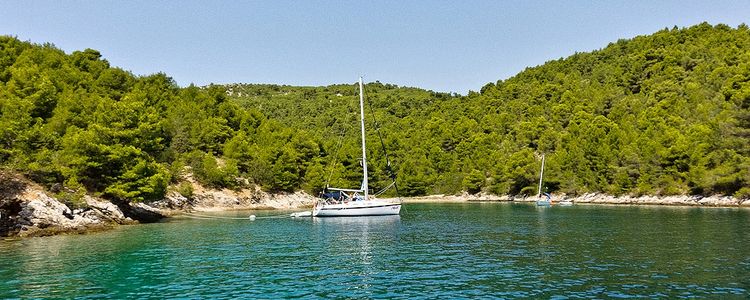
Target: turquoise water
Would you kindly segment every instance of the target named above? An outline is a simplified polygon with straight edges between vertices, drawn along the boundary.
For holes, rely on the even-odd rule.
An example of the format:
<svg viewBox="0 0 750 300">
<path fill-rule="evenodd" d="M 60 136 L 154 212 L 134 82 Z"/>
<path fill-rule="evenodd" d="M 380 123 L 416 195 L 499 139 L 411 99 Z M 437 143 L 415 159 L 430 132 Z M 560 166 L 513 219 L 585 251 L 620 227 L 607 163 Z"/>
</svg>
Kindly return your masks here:
<svg viewBox="0 0 750 300">
<path fill-rule="evenodd" d="M 748 299 L 750 292 L 750 210 L 729 208 L 640 207 L 586 206 L 538 208 L 530 205 L 499 203 L 447 203 L 443 204 L 406 204 L 401 216 L 383 217 L 314 219 L 260 218 L 254 221 L 223 219 L 175 219 L 162 223 L 122 227 L 102 233 L 0 241 L 0 298 L 383 298 L 557 298 L 561 299 L 646 297 L 653 298 L 727 298 Z M 224 213 L 220 216 L 276 215 L 279 211 Z"/>
</svg>

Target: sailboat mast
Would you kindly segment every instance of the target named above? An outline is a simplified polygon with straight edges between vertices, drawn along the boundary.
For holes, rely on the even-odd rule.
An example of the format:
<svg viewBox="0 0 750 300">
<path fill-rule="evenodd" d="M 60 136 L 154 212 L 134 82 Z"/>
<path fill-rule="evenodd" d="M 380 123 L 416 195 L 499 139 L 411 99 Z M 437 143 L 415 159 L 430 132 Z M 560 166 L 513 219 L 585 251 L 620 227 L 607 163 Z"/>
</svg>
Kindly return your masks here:
<svg viewBox="0 0 750 300">
<path fill-rule="evenodd" d="M 369 188 L 368 185 L 367 162 L 366 157 L 365 127 L 364 114 L 364 106 L 363 85 L 362 76 L 359 79 L 360 112 L 361 118 L 361 126 L 362 148 L 362 155 L 363 177 L 362 188 L 364 191 L 364 199 L 365 201 L 369 200 L 368 193 Z"/>
<path fill-rule="evenodd" d="M 541 193 L 543 176 L 545 160 L 545 157 L 543 153 L 542 158 L 542 165 L 540 175 L 539 185 L 538 190 L 538 197 L 541 197 Z"/>
</svg>

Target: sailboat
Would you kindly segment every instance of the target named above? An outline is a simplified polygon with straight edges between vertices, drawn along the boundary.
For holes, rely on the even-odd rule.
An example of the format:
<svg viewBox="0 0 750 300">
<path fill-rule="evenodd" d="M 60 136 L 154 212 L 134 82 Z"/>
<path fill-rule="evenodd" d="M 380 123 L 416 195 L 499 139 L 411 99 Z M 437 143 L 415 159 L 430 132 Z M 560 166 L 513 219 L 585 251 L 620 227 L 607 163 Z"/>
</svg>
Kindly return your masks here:
<svg viewBox="0 0 750 300">
<path fill-rule="evenodd" d="M 542 158 L 542 164 L 540 173 L 540 177 L 537 196 L 538 200 L 536 201 L 536 205 L 539 206 L 550 206 L 551 204 L 550 198 L 549 194 L 545 193 L 546 199 L 542 197 L 542 189 L 543 177 L 544 169 L 545 157 L 543 153 Z"/>
<path fill-rule="evenodd" d="M 362 77 L 359 77 L 359 95 L 361 135 L 363 178 L 360 189 L 332 188 L 328 187 L 320 200 L 316 202 L 312 212 L 312 217 L 343 217 L 389 215 L 396 215 L 400 214 L 401 204 L 400 200 L 394 202 L 375 198 L 374 196 L 369 194 L 366 152 L 365 126 L 364 115 L 364 98 Z"/>
</svg>

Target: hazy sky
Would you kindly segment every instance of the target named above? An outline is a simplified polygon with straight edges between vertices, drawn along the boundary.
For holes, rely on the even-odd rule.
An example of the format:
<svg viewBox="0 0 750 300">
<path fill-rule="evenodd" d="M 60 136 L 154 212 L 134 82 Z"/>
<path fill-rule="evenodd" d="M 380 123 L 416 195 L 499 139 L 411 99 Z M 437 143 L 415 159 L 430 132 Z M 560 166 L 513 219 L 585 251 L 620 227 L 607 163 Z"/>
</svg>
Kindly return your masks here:
<svg viewBox="0 0 750 300">
<path fill-rule="evenodd" d="M 10 35 L 37 43 L 52 43 L 67 52 L 89 48 L 99 50 L 110 63 L 139 75 L 163 72 L 174 78 L 179 85 L 218 83 L 272 83 L 298 85 L 323 85 L 354 82 L 360 74 L 367 80 L 464 94 L 469 90 L 479 90 L 484 84 L 512 76 L 526 68 L 575 53 L 599 49 L 618 39 L 653 33 L 666 27 L 685 27 L 706 21 L 712 24 L 722 23 L 735 27 L 742 23 L 750 23 L 750 1 L 410 1 L 277 1 L 0 1 L 0 35 Z"/>
</svg>

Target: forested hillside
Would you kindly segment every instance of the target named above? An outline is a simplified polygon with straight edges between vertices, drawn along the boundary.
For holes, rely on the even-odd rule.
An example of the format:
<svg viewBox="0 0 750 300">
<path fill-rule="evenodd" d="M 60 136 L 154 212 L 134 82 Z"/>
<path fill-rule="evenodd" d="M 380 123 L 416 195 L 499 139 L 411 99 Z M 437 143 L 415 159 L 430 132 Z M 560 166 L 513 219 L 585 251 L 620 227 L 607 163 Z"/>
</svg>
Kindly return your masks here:
<svg viewBox="0 0 750 300">
<path fill-rule="evenodd" d="M 399 172 L 399 183 L 406 195 L 486 191 L 498 194 L 532 194 L 537 181 L 541 153 L 547 156 L 546 190 L 574 194 L 602 192 L 618 195 L 625 194 L 723 194 L 747 197 L 750 193 L 750 32 L 744 24 L 736 29 L 723 25 L 702 24 L 684 29 L 665 29 L 652 35 L 617 41 L 600 50 L 577 54 L 528 69 L 509 79 L 485 85 L 480 91 L 464 97 L 376 83 L 367 84 L 365 92 L 384 135 L 385 143 Z M 331 154 L 336 149 L 340 133 L 348 128 L 345 146 L 337 159 L 326 159 L 330 164 L 339 160 L 333 179 L 346 166 L 357 165 L 356 90 L 354 84 L 323 87 L 298 87 L 263 85 L 230 85 L 227 92 L 244 107 L 256 109 L 288 126 L 313 132 L 324 140 L 319 143 Z M 377 136 L 370 133 L 371 151 L 375 158 L 383 156 Z M 381 158 L 376 169 L 384 170 Z"/>
<path fill-rule="evenodd" d="M 507 176 L 515 171 L 514 156 L 525 151 L 549 153 L 549 183 L 564 192 L 573 193 L 600 191 L 615 194 L 726 194 L 747 197 L 750 191 L 750 31 L 744 24 L 737 29 L 722 25 L 701 24 L 687 29 L 663 30 L 652 35 L 619 41 L 593 53 L 581 53 L 527 70 L 508 80 L 486 85 L 476 100 L 481 103 L 472 107 L 494 108 L 494 112 L 483 116 L 481 123 L 490 140 L 501 140 L 510 150 L 499 153 L 499 160 L 511 161 L 492 175 L 500 178 L 500 192 L 516 190 L 519 176 Z M 485 149 L 494 145 L 483 143 Z"/>
<path fill-rule="evenodd" d="M 225 91 L 220 88 L 178 87 L 172 79 L 163 74 L 136 76 L 119 68 L 113 67 L 95 50 L 76 51 L 69 55 L 49 44 L 37 45 L 6 36 L 0 38 L 0 153 L 0 164 L 3 169 L 23 173 L 33 180 L 45 185 L 70 205 L 78 206 L 84 193 L 89 192 L 119 201 L 139 201 L 159 199 L 164 196 L 170 182 L 178 183 L 181 174 L 189 172 L 206 185 L 221 187 L 238 187 L 255 183 L 272 190 L 292 190 L 304 186 L 301 180 L 286 173 L 305 169 L 320 153 L 320 147 L 303 132 L 291 130 L 272 120 L 268 120 L 256 110 L 245 110 L 227 99 Z M 274 152 L 273 160 L 262 160 L 257 154 L 261 149 Z M 189 186 L 184 184 L 182 193 L 189 194 Z M 249 174 L 246 179 L 238 178 L 239 174 Z"/>
<path fill-rule="evenodd" d="M 487 191 L 495 194 L 530 195 L 536 184 L 541 154 L 546 154 L 545 189 L 551 192 L 574 194 L 601 192 L 613 194 L 722 194 L 750 197 L 750 30 L 744 24 L 738 28 L 703 24 L 688 28 L 667 30 L 614 43 L 600 50 L 578 54 L 530 68 L 509 79 L 485 85 L 479 93 L 460 96 L 374 82 L 366 85 L 369 162 L 374 189 L 388 184 L 383 150 L 375 128 L 380 128 L 384 144 L 397 172 L 401 194 L 412 195 Z M 92 49 L 67 54 L 51 45 L 34 44 L 0 36 L 0 166 L 41 182 L 74 205 L 85 191 L 121 201 L 142 201 L 162 198 L 170 183 L 178 185 L 183 172 L 191 171 L 205 185 L 234 188 L 256 184 L 271 192 L 304 189 L 315 194 L 329 181 L 332 186 L 357 187 L 360 179 L 357 90 L 355 83 L 320 87 L 300 87 L 243 84 L 180 88 L 165 73 L 139 77 L 111 65 Z"/>
</svg>

